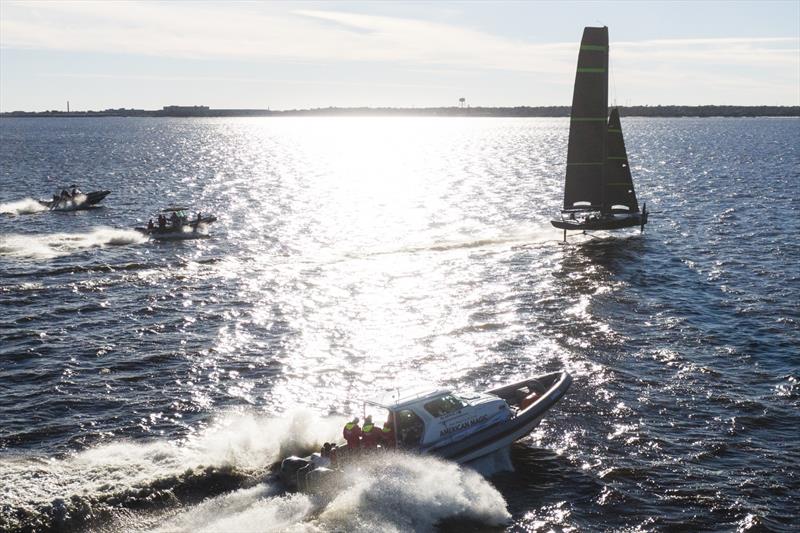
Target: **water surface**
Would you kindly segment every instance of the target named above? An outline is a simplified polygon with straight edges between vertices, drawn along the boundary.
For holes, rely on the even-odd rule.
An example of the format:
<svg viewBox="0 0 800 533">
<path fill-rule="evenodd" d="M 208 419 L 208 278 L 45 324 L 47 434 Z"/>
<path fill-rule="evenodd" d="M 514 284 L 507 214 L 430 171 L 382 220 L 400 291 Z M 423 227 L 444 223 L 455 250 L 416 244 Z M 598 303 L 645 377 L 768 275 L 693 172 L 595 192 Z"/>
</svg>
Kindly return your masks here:
<svg viewBox="0 0 800 533">
<path fill-rule="evenodd" d="M 560 208 L 568 124 L 565 119 L 299 118 L 190 119 L 0 119 L 0 333 L 0 529 L 203 530 L 416 530 L 507 527 L 512 531 L 587 530 L 792 530 L 800 507 L 799 371 L 800 323 L 800 121 L 791 119 L 622 119 L 638 196 L 654 214 L 646 230 L 573 237 L 565 247 L 548 221 Z M 286 496 L 263 475 L 281 453 L 337 436 L 345 416 L 360 410 L 360 400 L 389 389 L 426 384 L 473 391 L 562 368 L 574 375 L 573 387 L 533 434 L 511 449 L 513 471 L 486 477 L 433 459 L 393 458 L 368 470 L 328 506 L 302 495 Z M 130 231 L 169 203 L 220 216 L 209 240 L 159 244 Z M 41 211 L 32 200 L 74 183 L 86 189 L 112 189 L 102 208 L 73 214 Z"/>
</svg>

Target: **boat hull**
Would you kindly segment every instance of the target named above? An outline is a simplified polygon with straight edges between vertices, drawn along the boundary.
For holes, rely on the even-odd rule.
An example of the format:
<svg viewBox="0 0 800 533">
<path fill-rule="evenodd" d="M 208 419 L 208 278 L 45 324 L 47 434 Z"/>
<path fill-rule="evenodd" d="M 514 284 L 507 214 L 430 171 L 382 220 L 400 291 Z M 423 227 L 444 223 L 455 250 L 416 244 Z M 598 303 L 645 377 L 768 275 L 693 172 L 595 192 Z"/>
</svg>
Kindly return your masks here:
<svg viewBox="0 0 800 533">
<path fill-rule="evenodd" d="M 209 235 L 201 232 L 191 227 L 184 228 L 177 230 L 161 231 L 157 229 L 153 230 L 150 230 L 144 227 L 136 227 L 135 230 L 155 240 L 164 241 L 179 241 L 209 238 Z"/>
<path fill-rule="evenodd" d="M 565 371 L 535 378 L 531 378 L 495 389 L 487 391 L 506 400 L 511 406 L 518 407 L 522 398 L 517 398 L 517 391 L 524 389 L 541 392 L 535 402 L 518 411 L 516 415 L 508 420 L 497 424 L 457 442 L 446 446 L 429 448 L 420 452 L 433 454 L 460 463 L 468 463 L 507 447 L 527 435 L 537 427 L 548 410 L 556 404 L 566 393 L 572 382 L 571 376 Z"/>
<path fill-rule="evenodd" d="M 634 214 L 613 215 L 605 217 L 577 219 L 566 219 L 552 220 L 550 224 L 559 229 L 577 231 L 594 231 L 622 229 L 632 227 L 641 227 L 647 223 L 647 216 L 640 213 L 632 213 Z"/>
</svg>

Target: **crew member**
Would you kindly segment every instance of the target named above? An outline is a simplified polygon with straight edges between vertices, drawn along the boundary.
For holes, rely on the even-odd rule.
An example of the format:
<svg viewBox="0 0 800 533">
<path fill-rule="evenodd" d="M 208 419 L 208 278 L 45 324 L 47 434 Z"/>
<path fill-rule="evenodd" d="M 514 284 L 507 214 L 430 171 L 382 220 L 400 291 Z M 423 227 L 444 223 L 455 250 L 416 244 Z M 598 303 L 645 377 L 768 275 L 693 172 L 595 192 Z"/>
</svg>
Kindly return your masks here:
<svg viewBox="0 0 800 533">
<path fill-rule="evenodd" d="M 325 442 L 322 447 L 320 451 L 321 456 L 324 457 L 330 458 L 331 454 L 331 451 L 333 447 L 333 444 L 329 442 Z"/>
<path fill-rule="evenodd" d="M 373 424 L 371 415 L 368 415 L 365 419 L 365 423 L 362 429 L 362 446 L 366 449 L 374 449 L 376 448 L 381 437 L 380 434 L 380 430 Z"/>
<path fill-rule="evenodd" d="M 338 461 L 337 463 L 338 455 L 338 449 L 339 449 L 335 443 L 329 443 L 328 455 L 327 455 L 330 460 L 332 465 L 334 468 L 338 466 Z"/>
<path fill-rule="evenodd" d="M 395 448 L 396 446 L 395 436 L 393 424 L 393 418 L 390 412 L 385 422 L 381 431 L 381 446 L 387 449 Z"/>
<path fill-rule="evenodd" d="M 154 229 L 154 225 L 153 220 L 151 217 L 148 222 L 147 228 L 152 231 Z"/>
<path fill-rule="evenodd" d="M 354 450 L 358 449 L 361 435 L 362 435 L 362 430 L 359 425 L 359 418 L 355 417 L 352 421 L 348 422 L 344 427 L 343 432 L 343 436 L 347 443 L 349 449 Z"/>
<path fill-rule="evenodd" d="M 311 457 L 311 462 L 317 467 L 329 467 L 331 463 L 331 459 L 330 454 L 331 444 L 326 442 L 320 450 L 319 455 L 313 453 Z"/>
</svg>

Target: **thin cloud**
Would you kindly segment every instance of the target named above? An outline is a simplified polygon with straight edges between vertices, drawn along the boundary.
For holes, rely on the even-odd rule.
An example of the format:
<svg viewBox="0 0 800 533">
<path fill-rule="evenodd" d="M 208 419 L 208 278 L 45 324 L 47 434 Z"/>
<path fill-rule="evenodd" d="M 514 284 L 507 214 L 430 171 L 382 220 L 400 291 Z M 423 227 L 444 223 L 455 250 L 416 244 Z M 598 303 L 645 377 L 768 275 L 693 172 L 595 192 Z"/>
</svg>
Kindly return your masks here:
<svg viewBox="0 0 800 533">
<path fill-rule="evenodd" d="M 222 8 L 201 4 L 163 4 L 139 2 L 111 3 L 60 3 L 38 2 L 34 4 L 9 3 L 0 24 L 0 44 L 3 48 L 116 53 L 202 59 L 223 58 L 254 60 L 393 62 L 420 65 L 450 65 L 473 68 L 552 72 L 564 71 L 564 62 L 574 49 L 574 45 L 533 45 L 473 30 L 419 20 L 325 11 L 300 10 L 292 13 L 271 13 L 261 4 Z"/>
<path fill-rule="evenodd" d="M 218 4 L 179 2 L 4 2 L 0 30 L 0 46 L 6 49 L 27 49 L 120 54 L 211 60 L 223 59 L 259 63 L 291 62 L 329 66 L 344 62 L 400 66 L 408 72 L 501 70 L 513 73 L 547 73 L 546 80 L 571 84 L 577 52 L 577 42 L 534 44 L 455 25 L 423 20 L 328 10 L 302 9 L 282 12 L 269 3 Z M 701 74 L 718 66 L 733 67 L 743 72 L 761 72 L 761 79 L 800 83 L 800 38 L 765 38 L 668 39 L 612 42 L 612 64 L 619 74 L 643 72 L 646 79 L 656 70 Z M 719 72 L 718 83 L 737 82 L 729 73 Z M 364 72 L 364 84 L 369 82 L 369 72 Z"/>
<path fill-rule="evenodd" d="M 652 63 L 661 62 L 696 62 L 706 64 L 721 64 L 763 66 L 768 64 L 800 67 L 800 38 L 718 38 L 714 39 L 690 39 L 656 40 L 633 42 L 621 42 L 613 44 L 614 58 L 624 60 L 646 60 Z"/>
<path fill-rule="evenodd" d="M 161 81 L 192 82 L 208 82 L 266 84 L 326 85 L 335 86 L 353 86 L 362 87 L 366 85 L 373 87 L 457 89 L 461 87 L 453 85 L 422 83 L 418 84 L 410 83 L 372 82 L 320 79 L 296 79 L 214 76 L 175 76 L 131 74 L 76 73 L 40 73 L 39 77 L 50 78 L 95 79 L 120 80 Z"/>
<path fill-rule="evenodd" d="M 440 65 L 460 68 L 552 73 L 568 73 L 574 66 L 577 43 L 532 44 L 462 27 L 423 20 L 324 10 L 297 10 L 289 13 L 270 11 L 269 4 L 248 4 L 220 5 L 201 3 L 132 2 L 6 2 L 0 26 L 0 46 L 7 49 L 30 49 L 114 53 L 200 59 L 228 58 L 247 61 L 364 62 L 392 62 L 423 67 Z M 800 64 L 798 38 L 725 38 L 721 39 L 679 39 L 613 43 L 615 59 L 625 60 L 721 62 L 753 65 L 767 62 L 791 66 Z"/>
</svg>

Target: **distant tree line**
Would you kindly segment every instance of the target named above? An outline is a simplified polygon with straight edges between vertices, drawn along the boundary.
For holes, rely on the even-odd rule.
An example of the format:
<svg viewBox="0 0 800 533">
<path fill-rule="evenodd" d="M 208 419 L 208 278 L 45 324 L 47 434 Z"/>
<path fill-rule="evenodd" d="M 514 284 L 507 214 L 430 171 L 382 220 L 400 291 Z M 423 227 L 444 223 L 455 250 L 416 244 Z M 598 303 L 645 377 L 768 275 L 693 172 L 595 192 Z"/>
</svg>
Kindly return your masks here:
<svg viewBox="0 0 800 533">
<path fill-rule="evenodd" d="M 178 106 L 168 106 L 161 110 L 117 109 L 108 109 L 100 111 L 74 111 L 70 112 L 54 110 L 39 112 L 16 111 L 0 113 L 0 117 L 236 117 L 259 116 L 409 116 L 478 117 L 569 117 L 571 106 L 556 106 L 478 107 L 383 108 L 360 107 L 352 108 L 340 108 L 334 107 L 278 111 L 266 109 L 213 109 L 203 106 L 184 107 Z M 800 106 L 718 106 L 714 105 L 690 106 L 619 106 L 620 114 L 627 117 L 800 117 Z"/>
</svg>

